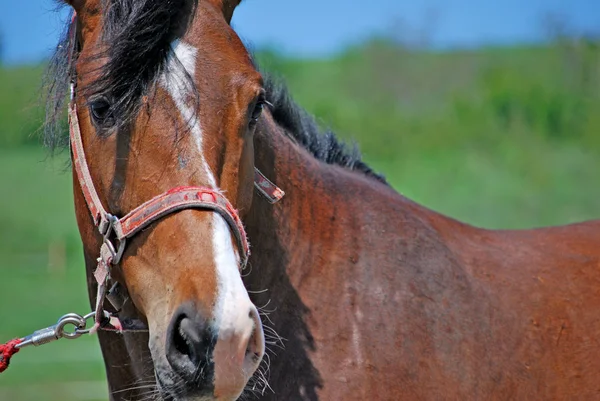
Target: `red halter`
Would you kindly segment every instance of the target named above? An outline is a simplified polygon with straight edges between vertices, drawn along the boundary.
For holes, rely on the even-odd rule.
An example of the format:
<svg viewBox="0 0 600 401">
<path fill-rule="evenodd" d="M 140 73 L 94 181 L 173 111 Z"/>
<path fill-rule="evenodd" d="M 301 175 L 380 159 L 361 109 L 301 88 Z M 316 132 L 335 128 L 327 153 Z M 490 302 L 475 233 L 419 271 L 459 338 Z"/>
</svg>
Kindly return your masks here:
<svg viewBox="0 0 600 401">
<path fill-rule="evenodd" d="M 92 332 L 96 331 L 101 325 L 109 322 L 119 330 L 123 329 L 120 322 L 103 309 L 104 301 L 110 276 L 110 267 L 119 263 L 125 247 L 126 241 L 148 225 L 171 213 L 184 209 L 193 208 L 214 211 L 223 217 L 228 224 L 236 240 L 240 257 L 240 270 L 246 266 L 250 252 L 245 230 L 237 212 L 226 198 L 219 190 L 205 187 L 185 186 L 174 188 L 147 201 L 121 218 L 117 218 L 106 211 L 101 202 L 93 184 L 85 156 L 75 102 L 71 101 L 69 108 L 70 141 L 73 163 L 81 189 L 95 225 L 104 238 L 94 275 L 98 283 L 95 313 L 95 324 Z M 275 203 L 284 196 L 284 192 L 267 179 L 255 168 L 255 186 L 270 203 Z"/>
</svg>

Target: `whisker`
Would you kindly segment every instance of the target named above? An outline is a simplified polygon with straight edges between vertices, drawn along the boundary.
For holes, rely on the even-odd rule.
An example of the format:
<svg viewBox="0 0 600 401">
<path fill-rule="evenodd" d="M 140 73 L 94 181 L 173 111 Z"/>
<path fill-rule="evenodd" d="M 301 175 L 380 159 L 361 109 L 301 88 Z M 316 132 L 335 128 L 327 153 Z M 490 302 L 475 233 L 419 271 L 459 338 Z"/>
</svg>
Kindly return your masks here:
<svg viewBox="0 0 600 401">
<path fill-rule="evenodd" d="M 143 389 L 150 388 L 156 388 L 156 384 L 147 384 L 149 385 L 145 385 L 135 386 L 119 390 L 112 391 L 112 395 L 117 394 L 125 392 Z"/>
<path fill-rule="evenodd" d="M 244 278 L 250 275 L 253 269 L 253 267 L 251 263 L 249 261 L 245 267 L 244 266 L 243 272 L 241 275 L 242 278 Z"/>
<path fill-rule="evenodd" d="M 247 290 L 248 293 L 253 294 L 259 294 L 263 293 L 268 292 L 268 289 L 263 289 L 265 290 Z"/>
<path fill-rule="evenodd" d="M 266 303 L 265 305 L 261 306 L 257 306 L 257 309 L 260 311 L 264 311 L 266 307 L 270 304 L 271 300 L 270 298 Z M 264 290 L 267 291 L 269 290 Z"/>
</svg>

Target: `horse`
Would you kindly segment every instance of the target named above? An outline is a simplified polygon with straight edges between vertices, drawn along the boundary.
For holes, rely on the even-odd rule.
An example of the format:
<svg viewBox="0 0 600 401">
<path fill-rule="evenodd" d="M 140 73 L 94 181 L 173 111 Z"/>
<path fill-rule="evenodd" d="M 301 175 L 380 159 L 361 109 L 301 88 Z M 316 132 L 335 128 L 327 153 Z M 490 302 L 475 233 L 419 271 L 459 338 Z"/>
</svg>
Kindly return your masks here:
<svg viewBox="0 0 600 401">
<path fill-rule="evenodd" d="M 599 398 L 600 221 L 591 221 L 559 227 L 524 230 L 489 230 L 468 225 L 428 209 L 400 195 L 361 159 L 359 152 L 318 127 L 313 118 L 296 104 L 284 85 L 261 71 L 230 24 L 239 0 L 65 0 L 75 12 L 50 66 L 45 142 L 54 149 L 67 142 L 60 125 L 68 89 L 71 83 L 71 146 L 75 211 L 84 253 L 91 304 L 99 314 L 97 324 L 111 400 L 231 400 L 256 397 L 263 400 L 427 400 L 592 399 Z M 197 194 L 196 203 L 155 216 L 122 245 L 109 230 L 123 228 L 117 223 L 152 200 Z M 106 330 L 105 308 L 112 318 L 140 322 L 145 329 Z M 117 285 L 123 300 L 112 306 L 103 303 Z"/>
</svg>

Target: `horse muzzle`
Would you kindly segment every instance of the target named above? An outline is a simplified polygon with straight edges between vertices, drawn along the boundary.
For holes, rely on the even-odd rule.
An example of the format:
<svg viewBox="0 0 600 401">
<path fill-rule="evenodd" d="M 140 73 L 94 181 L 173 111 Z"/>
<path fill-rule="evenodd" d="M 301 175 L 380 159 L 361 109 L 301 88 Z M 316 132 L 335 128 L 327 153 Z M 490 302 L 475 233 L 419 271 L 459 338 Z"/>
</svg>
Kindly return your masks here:
<svg viewBox="0 0 600 401">
<path fill-rule="evenodd" d="M 183 400 L 236 400 L 243 391 L 248 381 L 260 364 L 265 350 L 265 341 L 260 318 L 256 307 L 250 304 L 233 311 L 227 311 L 230 315 L 225 326 L 217 324 L 219 319 L 207 319 L 190 303 L 185 303 L 175 311 L 167 328 L 165 350 L 167 365 L 157 371 L 157 381 L 161 390 L 167 395 L 164 399 Z"/>
</svg>

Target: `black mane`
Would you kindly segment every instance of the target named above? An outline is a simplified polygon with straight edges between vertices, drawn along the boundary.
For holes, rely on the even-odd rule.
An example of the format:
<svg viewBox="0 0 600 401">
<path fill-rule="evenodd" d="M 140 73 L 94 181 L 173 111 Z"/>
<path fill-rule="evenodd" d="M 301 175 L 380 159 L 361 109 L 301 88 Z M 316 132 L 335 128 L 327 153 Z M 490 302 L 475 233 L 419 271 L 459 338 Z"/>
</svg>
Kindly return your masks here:
<svg viewBox="0 0 600 401">
<path fill-rule="evenodd" d="M 102 39 L 108 45 L 105 51 L 92 57 L 105 57 L 107 61 L 99 72 L 99 78 L 83 93 L 87 97 L 102 95 L 112 100 L 111 113 L 120 126 L 124 126 L 137 114 L 141 97 L 147 94 L 165 66 L 171 43 L 175 38 L 182 35 L 197 4 L 197 0 L 103 0 L 104 21 Z M 330 131 L 322 132 L 314 119 L 291 99 L 286 86 L 267 76 L 266 83 L 267 98 L 272 105 L 271 111 L 276 122 L 284 128 L 289 136 L 321 161 L 358 171 L 385 183 L 385 179 L 363 162 L 356 146 L 347 146 Z M 44 142 L 51 150 L 68 145 L 67 130 L 61 123 L 70 82 L 74 77 L 73 63 L 78 56 L 72 27 L 70 23 L 50 62 L 45 77 L 46 95 L 46 120 L 44 132 Z"/>
<path fill-rule="evenodd" d="M 382 182 L 387 183 L 383 176 L 373 171 L 363 160 L 356 144 L 350 146 L 339 140 L 333 132 L 329 130 L 322 132 L 315 119 L 294 101 L 290 95 L 287 86 L 268 74 L 263 74 L 265 78 L 265 87 L 267 100 L 272 104 L 271 112 L 276 122 L 283 127 L 288 135 L 312 154 L 315 158 L 328 164 L 339 165 L 347 169 L 359 171 Z"/>
</svg>

